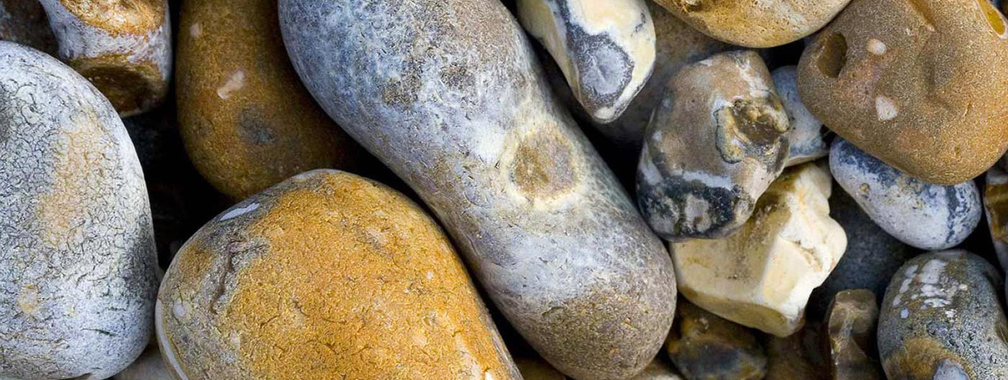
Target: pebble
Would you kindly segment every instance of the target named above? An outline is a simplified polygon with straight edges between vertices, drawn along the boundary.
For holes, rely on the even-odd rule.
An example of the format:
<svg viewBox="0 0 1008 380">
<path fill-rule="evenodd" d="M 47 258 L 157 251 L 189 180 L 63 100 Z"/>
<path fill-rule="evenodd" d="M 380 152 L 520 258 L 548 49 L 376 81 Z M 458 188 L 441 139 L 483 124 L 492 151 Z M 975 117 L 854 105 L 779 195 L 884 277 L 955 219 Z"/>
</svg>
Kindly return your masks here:
<svg viewBox="0 0 1008 380">
<path fill-rule="evenodd" d="M 765 378 L 767 366 L 767 357 L 756 333 L 750 329 L 719 317 L 700 308 L 681 298 L 677 304 L 677 316 L 666 344 L 668 354 L 677 369 L 689 380 L 710 379 L 758 380 Z"/>
<path fill-rule="evenodd" d="M 758 198 L 781 172 L 788 153 L 788 118 L 774 89 L 769 72 L 758 55 L 750 51 L 735 51 L 721 54 L 685 67 L 669 82 L 667 95 L 652 117 L 637 172 L 637 196 L 641 211 L 653 229 L 663 238 L 670 240 L 725 237 L 739 229 L 748 219 Z"/>
<path fill-rule="evenodd" d="M 1008 174 L 1001 168 L 994 166 L 987 172 L 985 189 L 983 195 L 983 199 L 986 216 L 995 252 L 1002 268 L 1008 268 Z"/>
<path fill-rule="evenodd" d="M 524 380 L 571 380 L 551 366 L 544 360 L 540 358 L 521 358 L 515 359 Z M 643 371 L 627 380 L 684 380 L 670 365 L 660 358 L 655 358 Z"/>
<path fill-rule="evenodd" d="M 889 379 L 925 380 L 938 379 L 1008 379 L 1008 324 L 1002 306 L 1000 293 L 1004 286 L 1001 276 L 992 264 L 973 254 L 960 249 L 921 255 L 907 262 L 892 279 L 881 307 L 878 331 L 878 346 L 885 372 Z"/>
<path fill-rule="evenodd" d="M 187 151 L 196 168 L 216 189 L 236 200 L 241 200 L 303 171 L 320 168 L 336 168 L 354 171 L 361 168 L 366 154 L 315 102 L 299 80 L 286 55 L 279 30 L 276 0 L 209 0 L 184 2 L 181 15 L 176 78 L 179 125 Z"/>
<path fill-rule="evenodd" d="M 655 29 L 645 0 L 618 0 L 602 2 L 587 0 L 517 0 L 518 17 L 523 27 L 547 49 L 562 70 L 576 98 L 596 122 L 606 123 L 618 118 L 648 80 L 655 62 Z"/>
<path fill-rule="evenodd" d="M 57 55 L 57 47 L 55 37 L 49 26 L 47 17 L 44 10 L 38 1 L 15 0 L 0 0 L 0 40 L 13 42 L 31 47 L 51 55 Z"/>
<path fill-rule="evenodd" d="M 156 285 L 156 260 L 150 210 L 141 167 L 123 124 L 109 102 L 85 78 L 51 56 L 15 43 L 0 42 L 0 377 L 51 380 L 72 378 L 105 379 L 124 369 L 144 348 L 150 335 Z"/>
<path fill-rule="evenodd" d="M 818 322 L 809 322 L 804 328 L 787 337 L 767 336 L 765 343 L 769 359 L 768 371 L 765 380 L 831 380 L 828 364 L 828 354 L 823 351 L 825 337 Z"/>
<path fill-rule="evenodd" d="M 983 211 L 979 191 L 974 182 L 970 180 L 956 185 L 933 185 L 911 176 L 873 157 L 845 140 L 838 138 L 833 142 L 830 154 L 830 168 L 834 177 L 844 190 L 851 195 L 877 225 L 904 243 L 925 250 L 937 250 L 951 248 L 963 242 L 978 225 Z"/>
<path fill-rule="evenodd" d="M 159 345 L 169 367 L 177 378 L 237 379 L 469 379 L 476 380 L 521 378 L 463 265 L 437 223 L 411 200 L 383 185 L 346 172 L 317 170 L 300 174 L 238 204 L 208 222 L 183 246 L 167 271 L 159 293 L 155 315 Z"/>
<path fill-rule="evenodd" d="M 566 375 L 581 380 L 624 379 L 642 370 L 660 349 L 674 316 L 675 272 L 661 241 L 651 232 L 618 181 L 553 94 L 536 61 L 529 41 L 502 3 L 494 0 L 440 0 L 319 2 L 312 0 L 281 0 L 279 16 L 286 48 L 303 82 L 331 117 L 415 190 L 442 221 L 470 263 L 476 279 L 512 325 L 546 359 Z"/>
<path fill-rule="evenodd" d="M 876 331 L 879 310 L 875 294 L 866 288 L 838 292 L 829 310 L 825 321 L 830 359 L 830 367 L 833 380 L 885 380 L 885 376 L 877 360 Z"/>
<path fill-rule="evenodd" d="M 729 237 L 716 240 L 692 240 L 673 244 L 671 249 L 681 293 L 693 303 L 723 318 L 781 337 L 787 336 L 801 329 L 805 305 L 813 289 L 823 282 L 840 259 L 847 244 L 847 237 L 839 224 L 829 217 L 828 197 L 831 193 L 831 179 L 826 169 L 814 162 L 787 169 L 770 187 L 756 205 L 756 211 L 743 228 Z"/>
<path fill-rule="evenodd" d="M 968 181 L 982 174 L 1004 154 L 1008 144 L 1008 103 L 1001 101 L 1008 96 L 1008 71 L 990 63 L 1008 61 L 1008 32 L 1003 16 L 985 0 L 853 0 L 835 20 L 823 29 L 805 50 L 799 64 L 798 82 L 801 98 L 810 111 L 840 136 L 872 155 L 906 173 L 929 183 L 951 185 Z"/>
<path fill-rule="evenodd" d="M 826 139 L 830 132 L 802 103 L 798 93 L 797 82 L 797 66 L 783 66 L 771 72 L 776 91 L 788 115 L 789 124 L 792 129 L 789 135 L 789 154 L 784 166 L 788 167 L 812 161 L 828 156 L 830 147 Z"/>
</svg>

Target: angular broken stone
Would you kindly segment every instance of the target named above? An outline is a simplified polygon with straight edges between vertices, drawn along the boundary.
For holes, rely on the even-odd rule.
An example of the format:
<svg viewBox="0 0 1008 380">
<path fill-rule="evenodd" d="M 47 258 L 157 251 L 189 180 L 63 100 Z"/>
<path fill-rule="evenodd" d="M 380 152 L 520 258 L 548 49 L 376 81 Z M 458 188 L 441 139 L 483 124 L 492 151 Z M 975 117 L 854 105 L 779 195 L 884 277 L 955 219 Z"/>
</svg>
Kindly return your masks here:
<svg viewBox="0 0 1008 380">
<path fill-rule="evenodd" d="M 754 214 L 739 231 L 728 237 L 715 240 L 694 240 L 671 244 L 680 292 L 693 303 L 728 320 L 782 337 L 792 334 L 802 327 L 804 309 L 810 293 L 823 282 L 840 259 L 847 245 L 847 237 L 838 223 L 829 217 L 828 198 L 831 192 L 831 179 L 826 169 L 814 163 L 807 163 L 787 170 L 772 184 L 756 205 Z"/>
<path fill-rule="evenodd" d="M 759 380 L 765 376 L 767 367 L 767 357 L 755 331 L 719 317 L 696 306 L 681 298 L 677 304 L 677 315 L 666 343 L 666 349 L 669 357 L 686 379 L 720 379 Z"/>
<path fill-rule="evenodd" d="M 741 227 L 752 213 L 755 202 L 781 171 L 788 154 L 788 118 L 776 93 L 769 73 L 761 58 L 752 51 L 735 51 L 721 54 L 683 68 L 669 83 L 666 97 L 652 117 L 644 144 L 637 175 L 637 193 L 640 209 L 651 226 L 661 237 L 671 240 L 725 237 Z"/>
<path fill-rule="evenodd" d="M 985 189 L 983 195 L 984 206 L 990 233 L 995 251 L 1002 268 L 1008 268 L 1008 174 L 1001 168 L 996 166 L 987 171 Z"/>
<path fill-rule="evenodd" d="M 772 77 L 777 93 L 788 115 L 791 129 L 789 135 L 789 154 L 784 166 L 788 167 L 826 157 L 829 153 L 829 146 L 826 139 L 830 132 L 802 103 L 798 93 L 797 82 L 797 71 L 796 66 L 784 66 L 772 71 Z"/>
<path fill-rule="evenodd" d="M 826 324 L 830 366 L 833 380 L 884 380 L 885 376 L 877 359 L 876 332 L 878 317 L 878 307 L 875 294 L 868 289 L 857 289 L 838 292 L 827 314 Z"/>
</svg>

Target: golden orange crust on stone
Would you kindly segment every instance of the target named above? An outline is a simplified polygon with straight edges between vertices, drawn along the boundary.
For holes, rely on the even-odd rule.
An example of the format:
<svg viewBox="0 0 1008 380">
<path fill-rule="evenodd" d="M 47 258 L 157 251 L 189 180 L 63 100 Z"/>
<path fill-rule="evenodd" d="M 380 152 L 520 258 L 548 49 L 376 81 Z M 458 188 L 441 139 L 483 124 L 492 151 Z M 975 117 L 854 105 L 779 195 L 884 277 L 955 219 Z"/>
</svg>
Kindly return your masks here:
<svg viewBox="0 0 1008 380">
<path fill-rule="evenodd" d="M 352 169 L 358 155 L 364 152 L 317 105 L 302 84 L 288 60 L 279 30 L 275 0 L 210 0 L 186 2 L 183 7 L 179 34 L 176 74 L 180 128 L 189 154 L 197 168 L 214 187 L 233 198 L 241 199 L 303 171 L 318 168 Z"/>
<path fill-rule="evenodd" d="M 512 379 L 519 377 L 463 266 L 438 225 L 409 199 L 379 184 L 348 173 L 316 170 L 302 175 L 247 200 L 209 223 L 181 251 L 167 274 L 160 298 L 166 332 L 190 379 Z M 210 340 L 209 345 L 224 350 L 200 359 L 184 358 L 188 340 Z M 241 251 L 222 266 L 213 263 L 229 250 Z M 181 299 L 183 311 L 176 312 L 174 304 Z M 236 211 L 252 208 L 250 212 L 230 217 Z M 220 277 L 220 267 L 231 273 Z M 179 324 L 179 313 L 189 322 Z"/>
<path fill-rule="evenodd" d="M 933 339 L 916 337 L 905 342 L 904 346 L 885 359 L 883 365 L 888 373 L 904 375 L 906 380 L 931 380 L 943 361 L 953 362 L 966 371 L 970 379 L 977 378 L 973 370 L 963 363 L 954 362 L 957 354 L 950 352 Z"/>
<path fill-rule="evenodd" d="M 59 0 L 64 7 L 86 24 L 101 29 L 114 36 L 125 34 L 146 34 L 160 28 L 165 20 L 165 4 L 163 0 Z"/>
<path fill-rule="evenodd" d="M 105 54 L 97 57 L 89 58 L 82 57 L 71 60 L 70 65 L 103 93 L 117 111 L 129 113 L 139 110 L 151 109 L 165 97 L 168 91 L 168 82 L 163 79 L 159 69 L 154 61 L 148 60 L 142 61 L 135 64 L 123 64 L 130 59 L 124 54 Z"/>
</svg>

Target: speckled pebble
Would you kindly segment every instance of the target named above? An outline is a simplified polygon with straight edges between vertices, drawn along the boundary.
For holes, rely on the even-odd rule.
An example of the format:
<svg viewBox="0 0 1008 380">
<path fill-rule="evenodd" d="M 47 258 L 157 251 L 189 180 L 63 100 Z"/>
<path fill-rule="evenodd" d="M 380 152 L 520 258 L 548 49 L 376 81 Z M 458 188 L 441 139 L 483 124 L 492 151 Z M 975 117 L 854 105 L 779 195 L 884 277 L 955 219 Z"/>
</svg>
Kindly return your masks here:
<svg viewBox="0 0 1008 380">
<path fill-rule="evenodd" d="M 671 332 L 666 344 L 668 356 L 687 380 L 723 379 L 744 380 L 758 380 L 764 378 L 767 368 L 767 356 L 755 331 L 719 317 L 700 308 L 682 298 L 677 304 L 677 315 Z"/>
<path fill-rule="evenodd" d="M 875 294 L 868 289 L 857 289 L 838 292 L 826 315 L 826 338 L 828 342 L 830 368 L 833 380 L 884 380 L 885 376 L 877 359 L 876 332 L 879 310 Z"/>
<path fill-rule="evenodd" d="M 829 152 L 829 145 L 826 140 L 830 132 L 802 103 L 798 93 L 797 82 L 797 66 L 784 66 L 772 71 L 772 77 L 777 93 L 789 118 L 789 124 L 791 128 L 789 135 L 789 154 L 785 163 L 787 167 L 811 161 L 828 156 Z"/>
</svg>

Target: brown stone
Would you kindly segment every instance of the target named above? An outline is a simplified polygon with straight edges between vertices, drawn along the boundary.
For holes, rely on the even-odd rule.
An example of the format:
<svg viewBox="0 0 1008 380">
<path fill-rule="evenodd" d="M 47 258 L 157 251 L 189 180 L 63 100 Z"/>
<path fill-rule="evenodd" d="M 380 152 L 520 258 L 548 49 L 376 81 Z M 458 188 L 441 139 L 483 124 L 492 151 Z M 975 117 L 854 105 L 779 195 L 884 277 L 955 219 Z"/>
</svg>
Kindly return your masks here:
<svg viewBox="0 0 1008 380">
<path fill-rule="evenodd" d="M 765 343 L 769 359 L 768 373 L 764 380 L 829 380 L 829 371 L 826 356 L 823 351 L 823 338 L 819 330 L 819 323 L 809 322 L 803 329 L 785 338 L 769 336 Z"/>
<path fill-rule="evenodd" d="M 829 362 L 833 380 L 884 380 L 885 376 L 877 359 L 876 340 L 876 329 L 878 318 L 878 307 L 875 294 L 868 289 L 843 290 L 837 293 L 826 316 L 826 339 L 828 340 Z"/>
<path fill-rule="evenodd" d="M 719 317 L 700 308 L 681 298 L 677 304 L 677 315 L 667 342 L 667 353 L 677 368 L 689 379 L 712 379 L 757 380 L 765 377 L 767 366 L 767 359 L 764 349 L 753 330 Z"/>
</svg>

